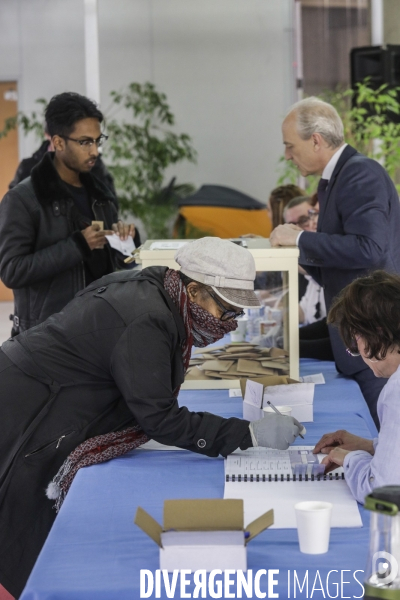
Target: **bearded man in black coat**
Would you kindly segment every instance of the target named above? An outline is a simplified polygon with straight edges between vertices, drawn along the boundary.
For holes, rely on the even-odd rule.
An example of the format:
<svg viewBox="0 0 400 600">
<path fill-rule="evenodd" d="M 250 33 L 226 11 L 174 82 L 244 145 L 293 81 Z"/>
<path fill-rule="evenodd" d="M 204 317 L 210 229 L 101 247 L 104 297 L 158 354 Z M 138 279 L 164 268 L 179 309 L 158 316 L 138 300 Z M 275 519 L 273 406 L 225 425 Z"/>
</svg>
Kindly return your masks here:
<svg viewBox="0 0 400 600">
<path fill-rule="evenodd" d="M 124 268 L 123 255 L 110 247 L 106 235 L 117 233 L 123 240 L 131 234 L 136 245 L 140 245 L 140 237 L 133 224 L 126 225 L 118 219 L 117 201 L 111 190 L 91 173 L 99 157 L 99 146 L 108 139 L 101 131 L 103 115 L 92 101 L 78 94 L 68 92 L 52 97 L 45 111 L 46 124 L 55 152 L 47 152 L 39 164 L 33 168 L 31 175 L 7 193 L 0 205 L 0 278 L 14 293 L 13 336 L 40 323 L 52 314 L 59 311 L 82 289 L 93 281 L 119 268 Z"/>
</svg>

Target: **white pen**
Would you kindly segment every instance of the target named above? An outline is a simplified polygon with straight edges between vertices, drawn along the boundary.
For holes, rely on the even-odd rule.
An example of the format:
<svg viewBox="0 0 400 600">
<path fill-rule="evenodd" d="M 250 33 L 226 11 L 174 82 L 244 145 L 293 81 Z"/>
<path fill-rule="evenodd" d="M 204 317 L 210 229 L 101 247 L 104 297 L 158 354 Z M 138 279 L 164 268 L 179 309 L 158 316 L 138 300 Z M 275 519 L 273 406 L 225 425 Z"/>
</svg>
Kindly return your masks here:
<svg viewBox="0 0 400 600">
<path fill-rule="evenodd" d="M 275 407 L 273 403 L 268 400 L 267 399 L 267 403 L 274 411 L 274 412 L 282 416 L 285 416 L 281 414 L 279 410 Z M 304 438 L 304 437 L 300 432 L 299 435 L 303 440 Z M 304 425 L 302 431 L 304 430 L 305 433 L 305 430 Z"/>
</svg>

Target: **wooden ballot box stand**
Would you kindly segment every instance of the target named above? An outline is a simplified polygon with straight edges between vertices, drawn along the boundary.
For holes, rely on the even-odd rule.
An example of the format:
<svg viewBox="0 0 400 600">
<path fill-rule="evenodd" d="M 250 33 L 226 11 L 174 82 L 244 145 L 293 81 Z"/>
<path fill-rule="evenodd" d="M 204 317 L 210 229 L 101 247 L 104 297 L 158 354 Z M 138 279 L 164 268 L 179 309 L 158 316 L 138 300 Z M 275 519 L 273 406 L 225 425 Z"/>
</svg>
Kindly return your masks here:
<svg viewBox="0 0 400 600">
<path fill-rule="evenodd" d="M 284 247 L 272 248 L 268 238 L 246 238 L 247 249 L 251 252 L 254 258 L 257 272 L 282 272 L 283 288 L 289 292 L 282 294 L 283 316 L 283 348 L 289 352 L 289 376 L 294 379 L 299 379 L 299 328 L 298 287 L 298 263 L 299 251 L 297 247 Z M 170 268 L 179 269 L 179 265 L 174 260 L 174 256 L 179 246 L 191 240 L 149 240 L 140 247 L 139 260 L 143 268 L 154 266 L 165 266 Z M 229 380 L 194 380 L 186 381 L 181 388 L 185 389 L 222 389 L 239 387 L 239 379 Z"/>
</svg>

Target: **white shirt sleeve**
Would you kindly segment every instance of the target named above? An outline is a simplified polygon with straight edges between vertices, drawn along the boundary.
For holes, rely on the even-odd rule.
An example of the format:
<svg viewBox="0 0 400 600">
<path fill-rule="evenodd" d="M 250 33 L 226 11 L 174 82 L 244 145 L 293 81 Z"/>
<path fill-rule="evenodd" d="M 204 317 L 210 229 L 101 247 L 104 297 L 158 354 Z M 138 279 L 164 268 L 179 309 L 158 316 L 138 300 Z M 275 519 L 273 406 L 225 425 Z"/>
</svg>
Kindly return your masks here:
<svg viewBox="0 0 400 600">
<path fill-rule="evenodd" d="M 295 243 L 298 248 L 299 245 L 299 241 L 301 234 L 302 236 L 303 231 L 300 231 L 296 239 L 296 242 Z"/>
</svg>

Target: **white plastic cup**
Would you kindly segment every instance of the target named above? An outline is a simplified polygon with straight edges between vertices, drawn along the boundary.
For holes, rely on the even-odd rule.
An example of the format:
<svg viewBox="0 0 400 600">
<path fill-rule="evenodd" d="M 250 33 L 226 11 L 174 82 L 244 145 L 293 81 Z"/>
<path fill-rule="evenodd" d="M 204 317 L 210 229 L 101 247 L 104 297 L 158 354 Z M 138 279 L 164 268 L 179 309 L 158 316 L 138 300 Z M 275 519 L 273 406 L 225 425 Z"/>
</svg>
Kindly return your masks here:
<svg viewBox="0 0 400 600">
<path fill-rule="evenodd" d="M 322 554 L 327 552 L 329 547 L 330 529 L 331 520 L 332 504 L 328 502 L 312 501 L 306 501 L 295 504 L 295 510 L 300 551 L 307 554 Z"/>
<path fill-rule="evenodd" d="M 231 342 L 242 342 L 246 340 L 247 324 L 247 319 L 239 319 L 237 320 L 238 326 L 236 330 L 231 332 L 230 334 L 231 340 Z"/>
<path fill-rule="evenodd" d="M 291 406 L 276 406 L 276 409 L 283 415 L 287 416 L 291 416 L 292 408 Z M 266 413 L 275 413 L 275 411 L 268 405 L 262 409 Z"/>
</svg>

